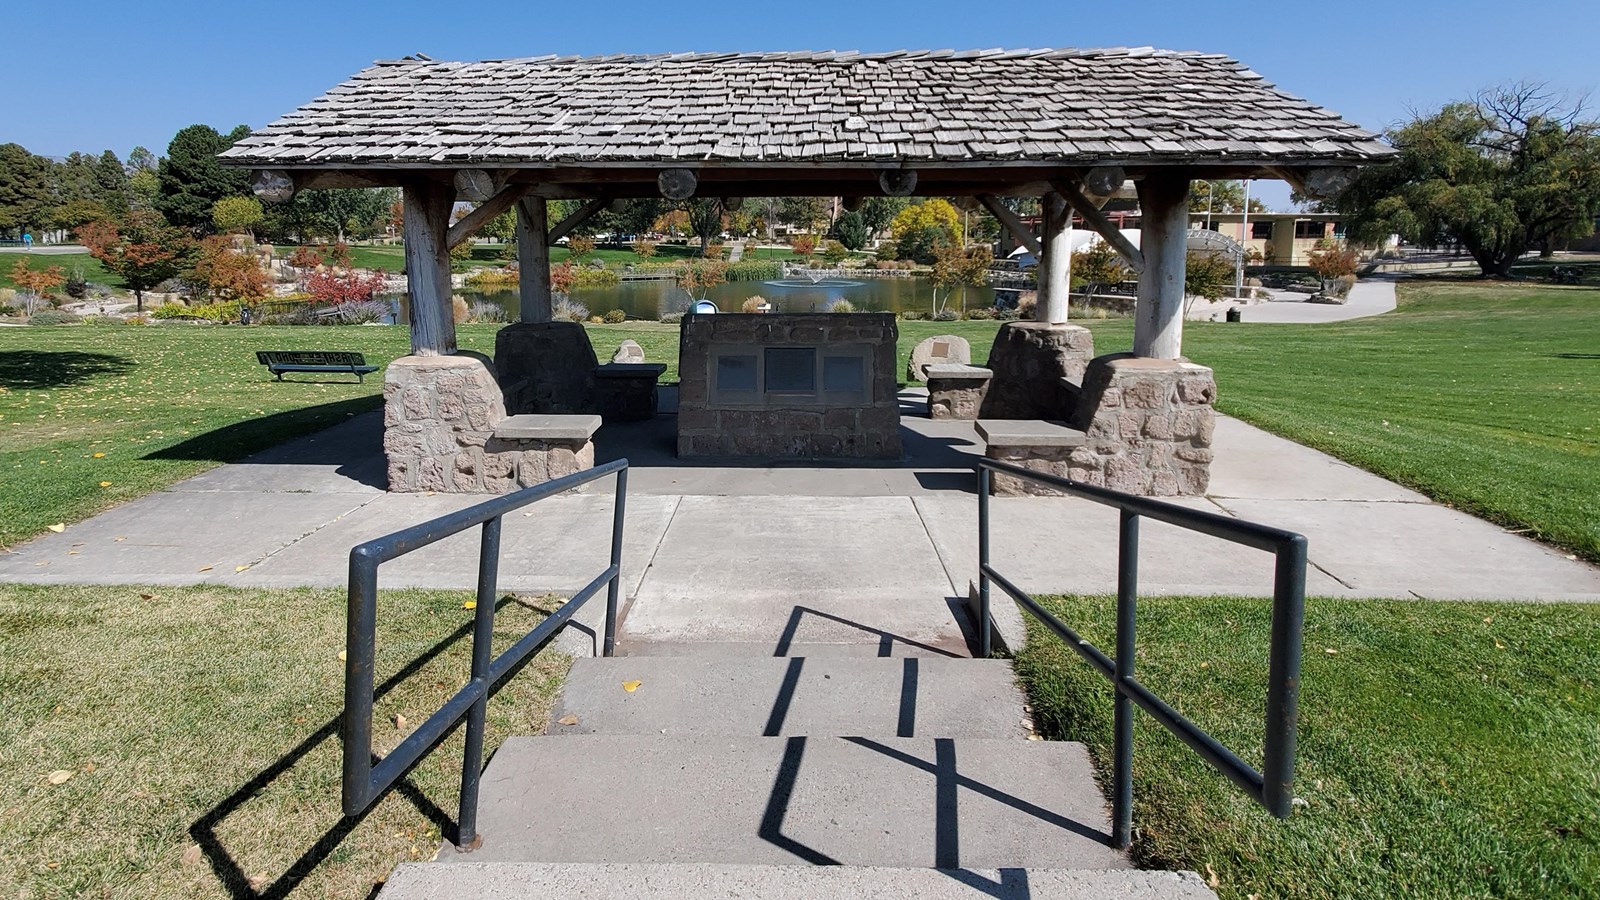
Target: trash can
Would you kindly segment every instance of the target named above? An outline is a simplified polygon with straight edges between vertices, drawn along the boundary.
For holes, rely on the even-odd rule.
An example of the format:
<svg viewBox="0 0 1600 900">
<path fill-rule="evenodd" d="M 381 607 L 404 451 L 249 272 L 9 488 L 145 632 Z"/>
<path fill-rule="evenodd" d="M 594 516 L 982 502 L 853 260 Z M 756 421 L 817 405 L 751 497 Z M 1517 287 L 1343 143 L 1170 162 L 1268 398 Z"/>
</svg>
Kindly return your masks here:
<svg viewBox="0 0 1600 900">
<path fill-rule="evenodd" d="M 252 321 L 252 312 L 250 307 L 246 306 L 240 309 L 239 321 L 241 325 L 250 325 Z"/>
<path fill-rule="evenodd" d="M 1232 323 L 1242 322 L 1241 308 L 1237 306 L 1229 308 L 1226 312 L 1226 321 Z"/>
</svg>

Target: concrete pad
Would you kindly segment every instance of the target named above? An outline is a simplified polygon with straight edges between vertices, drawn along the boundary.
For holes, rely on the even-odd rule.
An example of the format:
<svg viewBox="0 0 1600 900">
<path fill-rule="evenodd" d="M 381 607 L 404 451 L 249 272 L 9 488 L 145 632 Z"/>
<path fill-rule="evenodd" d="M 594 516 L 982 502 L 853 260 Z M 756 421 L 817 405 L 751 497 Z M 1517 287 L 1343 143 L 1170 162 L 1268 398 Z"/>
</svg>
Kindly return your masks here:
<svg viewBox="0 0 1600 900">
<path fill-rule="evenodd" d="M 991 498 L 991 563 L 1006 577 L 1028 593 L 1113 593 L 1116 589 L 1119 513 L 1111 508 L 1077 498 Z M 1147 519 L 1141 522 L 1139 589 L 1143 595 L 1229 594 L 1271 596 L 1273 585 L 1273 554 Z M 976 497 L 913 497 L 946 568 L 962 585 L 977 580 L 977 520 Z M 1343 585 L 1313 569 L 1308 571 L 1308 594 L 1348 595 Z M 1204 498 L 1178 498 L 1177 505 L 1218 513 L 1225 512 Z M 1318 559 L 1319 541 L 1311 541 L 1311 560 Z M 1292 528 L 1265 515 L 1257 521 Z M 992 603 L 1003 602 L 1003 593 L 991 592 Z"/>
<path fill-rule="evenodd" d="M 1240 314 L 1243 323 L 1288 323 L 1309 324 L 1344 321 L 1378 315 L 1395 310 L 1397 303 L 1394 278 L 1379 277 L 1362 278 L 1353 287 L 1345 304 L 1323 304 L 1306 302 L 1307 295 L 1280 291 L 1272 302 L 1244 306 Z"/>
<path fill-rule="evenodd" d="M 550 734 L 635 734 L 760 736 L 797 735 L 851 735 L 881 737 L 1025 737 L 1023 698 L 1008 661 L 915 657 L 896 659 L 836 657 L 747 658 L 638 656 L 576 660 L 551 714 Z M 633 693 L 619 689 L 629 679 L 642 682 Z M 575 725 L 559 724 L 566 716 L 576 716 Z"/>
<path fill-rule="evenodd" d="M 623 636 L 628 643 L 701 641 L 764 644 L 768 654 L 783 654 L 789 642 L 877 645 L 883 636 L 964 653 L 964 638 L 948 602 L 955 594 L 912 502 L 905 497 L 685 497 L 624 621 Z"/>
<path fill-rule="evenodd" d="M 356 493 L 295 493 L 156 492 L 69 527 L 61 534 L 49 534 L 0 555 L 0 580 L 26 583 L 171 584 L 232 582 L 238 566 L 250 566 L 376 500 L 375 495 Z"/>
<path fill-rule="evenodd" d="M 834 863 L 915 867 L 1003 866 L 1114 869 L 1130 867 L 1126 857 L 1107 846 L 1109 819 L 1085 749 L 1079 744 L 1008 739 L 675 736 L 610 734 L 508 738 L 484 772 L 479 817 L 482 848 L 453 862 L 665 863 L 688 860 L 718 864 Z"/>
<path fill-rule="evenodd" d="M 1217 415 L 1213 447 L 1215 452 L 1208 494 L 1220 498 L 1327 499 L 1399 501 L 1423 503 L 1430 502 L 1425 496 L 1321 452 L 1277 436 L 1234 418 Z"/>
<path fill-rule="evenodd" d="M 1564 557 L 1557 552 L 1474 517 L 1430 502 L 1421 504 L 1348 501 L 1221 500 L 1233 514 L 1299 531 L 1309 538 L 1311 559 L 1359 596 L 1505 600 L 1600 600 L 1600 568 Z"/>
<path fill-rule="evenodd" d="M 387 482 L 387 472 L 382 450 L 382 410 L 356 415 L 335 426 L 263 451 L 237 463 L 223 466 L 171 486 L 166 490 L 180 492 L 224 491 L 254 493 L 269 492 L 319 493 L 338 492 L 374 495 L 384 492 Z"/>
<path fill-rule="evenodd" d="M 842 866 L 751 866 L 700 864 L 557 864 L 456 862 L 451 865 L 403 863 L 390 875 L 380 895 L 381 900 L 518 900 L 535 897 L 586 898 L 612 900 L 680 900 L 684 898 L 761 898 L 765 900 L 816 900 L 820 898 L 873 898 L 877 900 L 1025 900 L 1047 897 L 1057 900 L 1214 900 L 1215 895 L 1197 874 L 1125 870 L 966 868 L 953 870 Z"/>
</svg>

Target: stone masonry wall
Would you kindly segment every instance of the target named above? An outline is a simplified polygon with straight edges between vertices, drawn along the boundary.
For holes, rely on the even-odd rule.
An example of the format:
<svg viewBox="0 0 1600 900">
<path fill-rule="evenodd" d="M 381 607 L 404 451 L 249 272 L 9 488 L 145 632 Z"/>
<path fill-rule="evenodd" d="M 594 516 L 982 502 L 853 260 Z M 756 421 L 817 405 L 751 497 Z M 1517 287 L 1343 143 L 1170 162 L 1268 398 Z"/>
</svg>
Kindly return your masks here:
<svg viewBox="0 0 1600 900">
<path fill-rule="evenodd" d="M 385 371 L 385 448 L 390 492 L 503 493 L 593 467 L 593 446 L 587 441 L 540 441 L 495 439 L 494 429 L 506 416 L 498 382 L 481 360 L 470 356 L 409 356 L 393 361 Z"/>
<path fill-rule="evenodd" d="M 865 313 L 831 314 L 720 314 L 686 315 L 681 325 L 679 372 L 678 452 L 680 457 L 753 457 L 775 459 L 842 458 L 898 458 L 902 455 L 896 375 L 897 325 L 893 314 Z M 761 405 L 718 405 L 711 385 L 714 347 L 745 344 L 758 354 L 768 347 L 814 347 L 823 352 L 829 345 L 867 345 L 866 399 L 851 405 L 788 401 L 771 396 Z"/>
<path fill-rule="evenodd" d="M 1212 369 L 1185 361 L 1138 358 L 1128 354 L 1113 354 L 1094 359 L 1085 375 L 1074 426 L 1085 432 L 1085 447 L 1068 452 L 1069 477 L 1144 496 L 1200 495 L 1208 489 L 1215 416 L 1212 406 L 1217 392 Z"/>
<path fill-rule="evenodd" d="M 1021 321 L 1004 324 L 995 335 L 986 366 L 995 373 L 983 401 L 980 416 L 986 419 L 1035 419 L 1058 420 L 1070 413 L 1071 394 L 1063 385 L 1063 379 L 1074 384 L 1080 383 L 1094 354 L 1092 333 L 1081 326 Z"/>
</svg>

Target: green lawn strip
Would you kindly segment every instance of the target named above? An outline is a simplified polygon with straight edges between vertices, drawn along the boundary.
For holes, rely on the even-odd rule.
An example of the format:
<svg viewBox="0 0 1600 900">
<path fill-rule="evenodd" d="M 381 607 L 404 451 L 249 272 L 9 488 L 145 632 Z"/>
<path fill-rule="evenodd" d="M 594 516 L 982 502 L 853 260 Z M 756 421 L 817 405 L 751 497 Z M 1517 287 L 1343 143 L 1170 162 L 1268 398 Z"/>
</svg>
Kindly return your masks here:
<svg viewBox="0 0 1600 900">
<path fill-rule="evenodd" d="M 1218 409 L 1418 490 L 1447 503 L 1600 561 L 1600 414 L 1600 292 L 1594 289 L 1441 281 L 1401 282 L 1399 310 L 1379 317 L 1315 325 L 1187 324 L 1185 354 L 1217 370 Z"/>
<path fill-rule="evenodd" d="M 1307 608 L 1295 795 L 1305 801 L 1287 822 L 1273 819 L 1142 712 L 1135 712 L 1135 860 L 1143 867 L 1216 872 L 1221 897 L 1595 897 L 1600 880 L 1600 663 L 1600 607 L 1574 604 L 1499 604 L 1311 599 Z M 1142 599 L 1139 611 L 1138 679 L 1255 766 L 1261 765 L 1269 604 L 1263 600 L 1223 597 Z M 1029 641 L 1015 663 L 1045 737 L 1085 742 L 1104 785 L 1108 785 L 1111 711 L 1109 684 L 1044 628 L 1030 622 Z M 1046 598 L 1045 604 L 1101 648 L 1113 648 L 1114 600 L 1102 597 Z"/>
<path fill-rule="evenodd" d="M 227 897 L 269 895 L 302 880 L 291 896 L 366 897 L 397 862 L 430 858 L 439 843 L 441 830 L 407 795 L 419 795 L 453 822 L 458 800 L 462 738 L 454 734 L 408 776 L 409 788 L 384 798 L 369 816 L 317 853 L 313 848 L 341 824 L 338 719 L 342 706 L 345 599 L 340 589 L 244 590 L 215 587 L 0 586 L 0 683 L 8 712 L 0 721 L 0 804 L 8 823 L 0 842 L 0 896 Z M 467 591 L 399 591 L 379 596 L 377 685 L 414 663 L 420 667 L 379 698 L 373 722 L 378 752 L 387 752 L 465 682 L 470 663 L 470 613 L 461 608 Z M 539 732 L 568 665 L 566 658 L 547 650 L 507 681 L 489 703 L 488 751 L 509 735 Z M 552 598 L 505 599 L 496 618 L 496 653 L 526 632 L 554 606 Z M 70 780 L 52 785 L 52 772 L 71 772 Z"/>
<path fill-rule="evenodd" d="M 29 270 L 44 271 L 53 266 L 59 267 L 65 277 L 78 269 L 88 282 L 119 289 L 124 286 L 120 277 L 106 270 L 101 263 L 87 252 L 61 254 L 34 254 L 0 253 L 0 288 L 16 289 L 17 285 L 11 277 L 11 271 L 18 260 L 26 261 Z"/>
</svg>

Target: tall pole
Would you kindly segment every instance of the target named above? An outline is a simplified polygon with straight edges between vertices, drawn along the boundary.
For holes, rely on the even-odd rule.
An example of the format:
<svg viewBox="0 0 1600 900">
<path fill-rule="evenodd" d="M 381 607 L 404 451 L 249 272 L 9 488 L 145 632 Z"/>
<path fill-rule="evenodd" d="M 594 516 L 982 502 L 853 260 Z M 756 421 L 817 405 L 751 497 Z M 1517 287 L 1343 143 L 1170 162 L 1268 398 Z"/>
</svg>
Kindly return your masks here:
<svg viewBox="0 0 1600 900">
<path fill-rule="evenodd" d="M 1249 219 L 1249 202 L 1250 180 L 1245 178 L 1243 191 L 1244 199 L 1243 203 L 1240 242 L 1241 251 L 1236 263 L 1235 298 L 1243 297 L 1245 259 L 1248 253 Z"/>
</svg>

